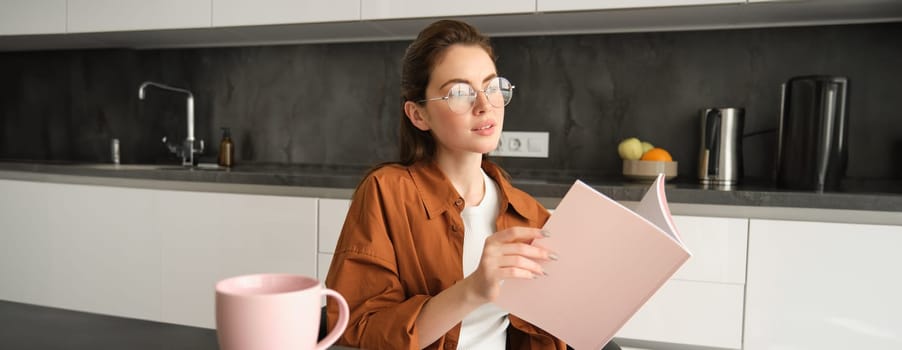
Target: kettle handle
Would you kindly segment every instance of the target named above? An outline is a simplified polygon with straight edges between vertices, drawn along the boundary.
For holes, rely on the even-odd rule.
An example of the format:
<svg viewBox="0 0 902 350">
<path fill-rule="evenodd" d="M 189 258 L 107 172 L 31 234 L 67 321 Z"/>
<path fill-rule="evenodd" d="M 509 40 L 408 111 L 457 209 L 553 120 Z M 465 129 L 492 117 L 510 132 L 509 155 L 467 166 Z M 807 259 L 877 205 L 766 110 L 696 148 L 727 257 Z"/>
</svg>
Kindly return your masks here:
<svg viewBox="0 0 902 350">
<path fill-rule="evenodd" d="M 707 109 L 706 114 L 705 145 L 706 149 L 705 156 L 706 157 L 705 162 L 707 165 L 706 169 L 707 175 L 717 174 L 718 161 L 719 155 L 719 147 L 715 147 L 718 142 L 720 137 L 719 132 L 722 116 L 719 109 Z"/>
</svg>

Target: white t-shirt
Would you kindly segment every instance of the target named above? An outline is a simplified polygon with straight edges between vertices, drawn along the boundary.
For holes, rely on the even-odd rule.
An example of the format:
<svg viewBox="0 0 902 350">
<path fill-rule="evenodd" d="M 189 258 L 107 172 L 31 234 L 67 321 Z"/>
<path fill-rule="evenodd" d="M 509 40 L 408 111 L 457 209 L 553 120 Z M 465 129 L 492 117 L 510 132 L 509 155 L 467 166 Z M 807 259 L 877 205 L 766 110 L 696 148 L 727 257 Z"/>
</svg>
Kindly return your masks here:
<svg viewBox="0 0 902 350">
<path fill-rule="evenodd" d="M 466 206 L 461 213 L 464 225 L 463 264 L 463 275 L 467 276 L 474 272 L 478 266 L 483 251 L 485 239 L 494 233 L 496 228 L 495 223 L 499 213 L 500 203 L 498 197 L 498 188 L 496 183 L 483 171 L 485 194 L 478 206 Z M 463 319 L 458 342 L 458 349 L 490 349 L 501 350 L 506 348 L 506 331 L 509 324 L 508 313 L 492 303 L 487 303 L 474 310 Z"/>
</svg>

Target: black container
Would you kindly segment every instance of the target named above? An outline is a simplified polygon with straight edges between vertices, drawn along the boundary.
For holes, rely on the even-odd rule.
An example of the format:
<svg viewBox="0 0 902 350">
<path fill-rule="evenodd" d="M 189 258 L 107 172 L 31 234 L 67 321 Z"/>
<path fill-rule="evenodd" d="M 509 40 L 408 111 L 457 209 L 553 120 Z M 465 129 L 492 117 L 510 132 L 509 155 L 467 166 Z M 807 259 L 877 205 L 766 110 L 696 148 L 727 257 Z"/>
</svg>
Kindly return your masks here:
<svg viewBox="0 0 902 350">
<path fill-rule="evenodd" d="M 848 155 L 848 79 L 844 77 L 824 76 L 804 76 L 792 78 L 783 85 L 776 165 L 775 179 L 778 187 L 790 189 L 822 191 L 838 190 L 846 170 Z"/>
</svg>

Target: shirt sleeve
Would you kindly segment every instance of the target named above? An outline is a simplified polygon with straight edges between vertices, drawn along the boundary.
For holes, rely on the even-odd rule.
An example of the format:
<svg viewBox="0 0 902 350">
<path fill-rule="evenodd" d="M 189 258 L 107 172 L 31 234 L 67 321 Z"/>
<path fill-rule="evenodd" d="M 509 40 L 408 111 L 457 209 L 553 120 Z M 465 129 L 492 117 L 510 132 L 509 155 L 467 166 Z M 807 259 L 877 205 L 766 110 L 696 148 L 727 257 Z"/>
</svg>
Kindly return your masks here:
<svg viewBox="0 0 902 350">
<path fill-rule="evenodd" d="M 393 214 L 386 204 L 392 205 L 388 189 L 382 187 L 377 178 L 371 175 L 361 183 L 355 193 L 336 248 L 326 280 L 326 286 L 342 294 L 347 301 L 350 312 L 348 325 L 338 343 L 343 345 L 374 349 L 418 349 L 418 332 L 415 322 L 424 304 L 431 298 L 427 295 L 412 295 L 408 296 L 399 278 L 395 250 L 390 237 L 389 217 Z M 330 297 L 327 309 L 330 331 L 338 319 L 338 306 Z"/>
</svg>

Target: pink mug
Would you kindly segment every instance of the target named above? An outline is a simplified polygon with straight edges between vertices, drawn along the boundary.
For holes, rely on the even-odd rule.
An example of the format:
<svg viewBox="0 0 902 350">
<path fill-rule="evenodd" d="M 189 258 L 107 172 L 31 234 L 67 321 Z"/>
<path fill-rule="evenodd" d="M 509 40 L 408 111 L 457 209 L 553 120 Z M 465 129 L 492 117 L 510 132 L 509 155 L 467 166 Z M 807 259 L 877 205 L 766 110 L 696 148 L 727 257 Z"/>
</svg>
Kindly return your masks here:
<svg viewBox="0 0 902 350">
<path fill-rule="evenodd" d="M 326 349 L 338 339 L 347 326 L 349 311 L 346 301 L 338 292 L 321 286 L 317 280 L 305 276 L 288 274 L 255 274 L 233 277 L 219 281 L 216 285 L 216 323 L 219 345 L 221 350 L 253 350 L 257 349 L 276 350 Z M 323 295 L 334 297 L 340 306 L 339 319 L 334 329 L 318 344 L 317 339 L 319 333 L 321 301 Z"/>
</svg>

